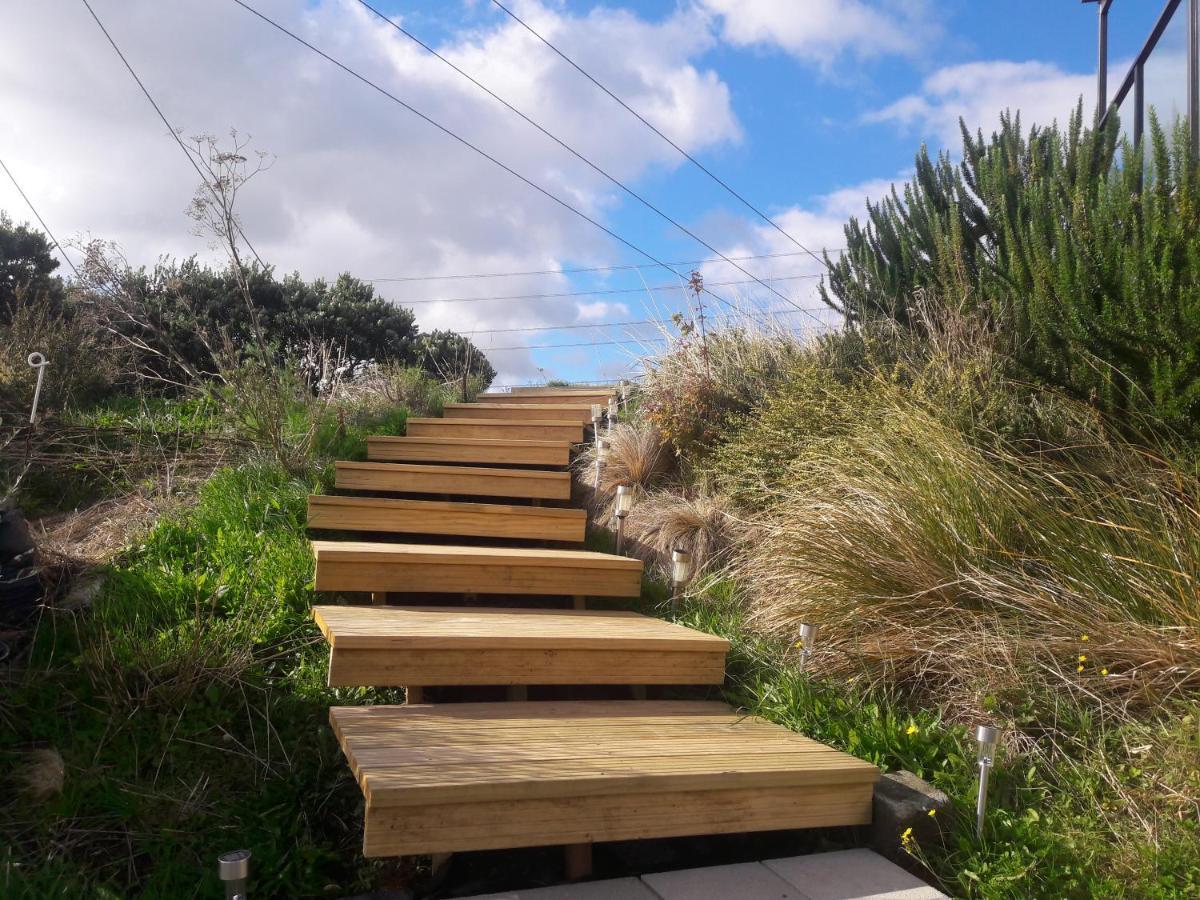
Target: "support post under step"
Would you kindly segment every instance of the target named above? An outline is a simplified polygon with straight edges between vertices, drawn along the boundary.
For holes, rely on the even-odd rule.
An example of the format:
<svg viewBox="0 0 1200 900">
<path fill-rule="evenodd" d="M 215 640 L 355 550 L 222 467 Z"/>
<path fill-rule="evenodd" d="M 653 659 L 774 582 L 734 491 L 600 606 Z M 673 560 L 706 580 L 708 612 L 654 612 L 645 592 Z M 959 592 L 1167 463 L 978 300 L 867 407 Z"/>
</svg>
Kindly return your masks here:
<svg viewBox="0 0 1200 900">
<path fill-rule="evenodd" d="M 589 877 L 593 870 L 593 843 L 587 842 L 585 843 L 570 844 L 564 846 L 566 881 L 578 881 Z"/>
</svg>

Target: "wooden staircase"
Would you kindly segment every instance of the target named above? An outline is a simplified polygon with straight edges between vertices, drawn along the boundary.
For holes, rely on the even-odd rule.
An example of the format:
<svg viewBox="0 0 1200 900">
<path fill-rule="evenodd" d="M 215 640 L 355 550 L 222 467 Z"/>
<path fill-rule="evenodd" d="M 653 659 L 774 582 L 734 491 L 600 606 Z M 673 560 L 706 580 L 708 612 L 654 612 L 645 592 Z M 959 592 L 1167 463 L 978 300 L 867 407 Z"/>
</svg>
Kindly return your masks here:
<svg viewBox="0 0 1200 900">
<path fill-rule="evenodd" d="M 367 462 L 337 463 L 336 488 L 361 493 L 310 498 L 310 527 L 352 538 L 314 540 L 317 590 L 370 597 L 372 604 L 318 605 L 313 614 L 330 647 L 329 685 L 406 688 L 406 706 L 333 707 L 330 722 L 365 797 L 364 855 L 428 854 L 558 844 L 568 845 L 568 877 L 585 875 L 594 841 L 869 823 L 876 767 L 717 702 L 645 700 L 645 685 L 719 685 L 723 680 L 727 641 L 636 612 L 585 608 L 588 598 L 637 598 L 641 590 L 642 562 L 620 556 L 546 545 L 582 543 L 587 520 L 582 510 L 540 504 L 570 500 L 569 452 L 584 436 L 594 403 L 607 408 L 610 390 L 543 390 L 481 395 L 477 404 L 447 404 L 445 419 L 409 419 L 407 436 L 370 439 Z M 490 689 L 505 689 L 505 702 L 421 704 L 425 687 Z M 561 691 L 608 685 L 634 699 L 528 701 L 529 687 Z M 471 502 L 421 499 L 423 495 L 464 498 Z M 478 502 L 476 498 L 503 498 L 507 503 Z M 383 605 L 411 596 L 412 604 Z"/>
</svg>

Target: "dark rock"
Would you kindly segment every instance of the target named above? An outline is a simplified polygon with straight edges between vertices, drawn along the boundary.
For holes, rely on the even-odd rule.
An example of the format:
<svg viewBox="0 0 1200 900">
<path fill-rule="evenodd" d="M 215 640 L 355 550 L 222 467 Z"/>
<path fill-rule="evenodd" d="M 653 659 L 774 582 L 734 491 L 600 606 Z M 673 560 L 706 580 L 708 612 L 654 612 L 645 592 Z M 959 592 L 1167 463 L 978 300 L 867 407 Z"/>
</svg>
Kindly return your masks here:
<svg viewBox="0 0 1200 900">
<path fill-rule="evenodd" d="M 952 803 L 948 795 L 907 771 L 884 774 L 876 786 L 873 809 L 872 846 L 880 854 L 895 861 L 908 864 L 912 858 L 905 850 L 904 834 L 911 828 L 909 839 L 914 848 L 931 849 L 942 846 L 953 811 Z"/>
</svg>

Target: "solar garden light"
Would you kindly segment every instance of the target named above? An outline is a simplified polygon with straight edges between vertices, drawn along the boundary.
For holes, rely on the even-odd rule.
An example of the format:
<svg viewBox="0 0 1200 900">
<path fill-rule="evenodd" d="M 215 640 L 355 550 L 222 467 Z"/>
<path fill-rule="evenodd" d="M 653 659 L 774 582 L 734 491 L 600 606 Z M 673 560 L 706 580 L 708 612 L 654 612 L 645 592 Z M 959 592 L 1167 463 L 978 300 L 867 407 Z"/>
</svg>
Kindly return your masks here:
<svg viewBox="0 0 1200 900">
<path fill-rule="evenodd" d="M 601 404 L 596 403 L 591 405 L 591 416 L 593 427 L 594 438 L 598 441 L 600 433 L 600 424 L 603 414 L 603 408 Z"/>
<path fill-rule="evenodd" d="M 619 407 L 617 399 L 613 397 L 609 399 L 607 411 L 608 427 L 609 434 L 611 434 L 613 427 L 617 420 Z"/>
<path fill-rule="evenodd" d="M 609 448 L 609 441 L 597 437 L 595 451 L 595 457 L 596 463 L 595 468 L 594 489 L 598 491 L 601 485 L 601 479 L 602 469 L 607 460 Z"/>
<path fill-rule="evenodd" d="M 620 398 L 619 405 L 622 407 L 627 405 L 629 397 L 629 382 L 626 380 L 621 380 L 619 387 Z"/>
<path fill-rule="evenodd" d="M 810 655 L 813 651 L 816 645 L 820 627 L 818 624 L 802 624 L 800 630 L 800 636 L 798 644 L 801 654 L 799 668 L 802 673 L 805 669 Z"/>
<path fill-rule="evenodd" d="M 36 420 L 37 411 L 44 378 L 45 369 L 50 363 L 43 354 L 35 351 L 27 356 L 27 364 L 37 370 L 37 377 L 35 391 L 33 398 L 29 423 L 34 424 Z"/>
<path fill-rule="evenodd" d="M 237 850 L 218 856 L 218 872 L 220 880 L 225 883 L 225 894 L 226 900 L 247 900 L 247 883 L 249 872 L 249 862 L 251 854 L 249 850 Z"/>
<path fill-rule="evenodd" d="M 691 553 L 677 547 L 672 551 L 672 583 L 673 589 L 671 603 L 673 612 L 677 610 L 678 601 L 683 587 L 691 579 L 693 572 L 693 558 Z"/>
<path fill-rule="evenodd" d="M 982 725 L 977 727 L 976 736 L 978 748 L 979 783 L 977 801 L 977 836 L 982 840 L 987 802 L 987 790 L 990 771 L 994 763 L 994 759 L 1000 734 L 999 730 L 992 726 Z"/>
<path fill-rule="evenodd" d="M 622 554 L 624 541 L 624 525 L 626 517 L 632 509 L 634 496 L 632 487 L 622 484 L 617 487 L 615 508 L 614 512 L 617 521 L 616 542 L 616 551 L 618 555 Z"/>
</svg>

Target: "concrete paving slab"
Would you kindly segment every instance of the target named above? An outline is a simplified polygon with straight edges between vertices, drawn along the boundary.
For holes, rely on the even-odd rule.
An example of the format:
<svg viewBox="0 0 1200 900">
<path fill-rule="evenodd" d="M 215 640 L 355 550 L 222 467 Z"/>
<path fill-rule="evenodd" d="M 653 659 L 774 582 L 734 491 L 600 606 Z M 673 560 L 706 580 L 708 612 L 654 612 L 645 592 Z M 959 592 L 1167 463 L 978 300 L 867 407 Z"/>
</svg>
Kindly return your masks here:
<svg viewBox="0 0 1200 900">
<path fill-rule="evenodd" d="M 636 878 L 625 878 L 493 894 L 471 898 L 468 900 L 659 900 L 661 899 Z"/>
<path fill-rule="evenodd" d="M 765 861 L 763 865 L 812 900 L 945 900 L 946 895 L 872 851 L 856 849 Z"/>
<path fill-rule="evenodd" d="M 663 900 L 772 900 L 808 900 L 804 894 L 759 863 L 746 863 L 660 873 L 642 876 L 642 880 Z"/>
</svg>

